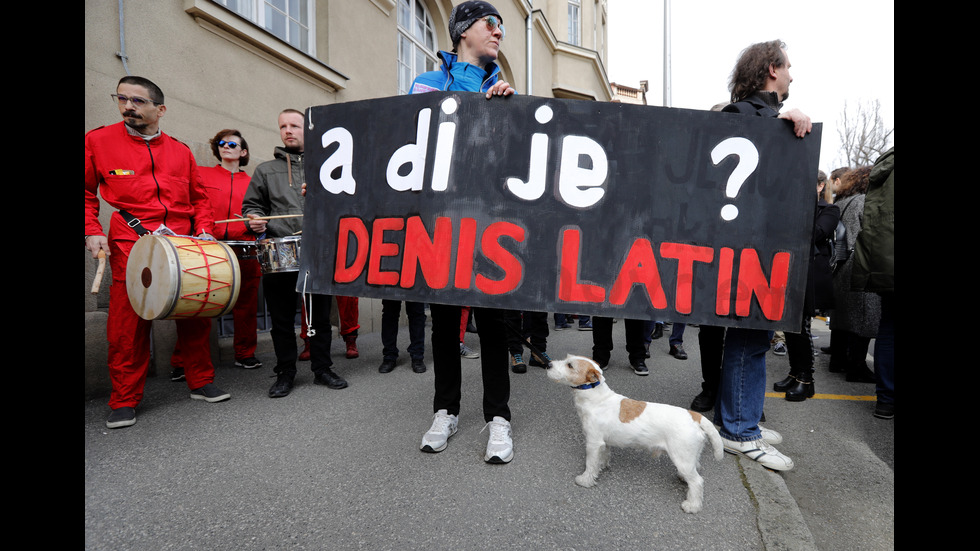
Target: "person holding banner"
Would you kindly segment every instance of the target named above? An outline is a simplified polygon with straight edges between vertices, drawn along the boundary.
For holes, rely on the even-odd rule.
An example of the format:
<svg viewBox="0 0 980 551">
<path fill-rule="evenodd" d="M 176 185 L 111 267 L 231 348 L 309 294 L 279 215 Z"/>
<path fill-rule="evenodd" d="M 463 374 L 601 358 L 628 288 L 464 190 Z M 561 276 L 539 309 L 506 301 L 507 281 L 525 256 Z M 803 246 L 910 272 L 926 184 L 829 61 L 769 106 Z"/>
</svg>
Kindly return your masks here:
<svg viewBox="0 0 980 551">
<path fill-rule="evenodd" d="M 199 167 L 199 176 L 208 194 L 215 217 L 226 220 L 240 217 L 242 200 L 251 178 L 242 168 L 247 165 L 249 160 L 247 143 L 237 129 L 222 129 L 209 141 L 211 150 L 220 163 L 211 167 Z M 232 312 L 234 327 L 233 345 L 235 366 L 252 369 L 263 366 L 255 357 L 257 345 L 257 314 L 258 292 L 262 276 L 261 267 L 257 258 L 243 258 L 238 259 L 242 278 L 238 298 Z M 256 236 L 244 221 L 215 225 L 215 237 L 224 241 L 254 242 Z"/>
<path fill-rule="evenodd" d="M 305 180 L 303 164 L 304 142 L 304 114 L 296 109 L 286 109 L 279 114 L 278 123 L 283 146 L 275 148 L 274 159 L 263 163 L 256 167 L 242 203 L 242 213 L 250 219 L 249 226 L 254 233 L 272 238 L 288 237 L 301 233 L 304 195 L 302 186 Z M 298 351 L 295 320 L 299 295 L 296 290 L 299 274 L 296 270 L 263 274 L 263 291 L 272 322 L 271 334 L 277 362 L 274 370 L 278 378 L 268 392 L 270 398 L 285 397 L 291 392 L 297 370 Z M 333 364 L 330 356 L 331 328 L 329 321 L 331 309 L 331 296 L 312 294 L 304 315 L 308 314 L 314 322 L 310 331 L 311 363 L 315 383 L 338 389 L 347 388 L 348 382 L 331 370 Z M 298 216 L 269 219 L 264 217 L 293 214 Z"/>
<path fill-rule="evenodd" d="M 106 426 L 113 429 L 130 426 L 136 423 L 135 408 L 141 401 L 149 366 L 151 321 L 142 319 L 131 306 L 125 280 L 130 253 L 140 236 L 162 229 L 181 235 L 193 235 L 210 240 L 214 218 L 206 193 L 198 178 L 196 161 L 189 147 L 160 131 L 159 122 L 166 112 L 163 91 L 147 78 L 126 75 L 119 81 L 112 97 L 122 117 L 122 122 L 89 131 L 85 136 L 85 246 L 95 259 L 101 251 L 108 256 L 112 274 L 107 324 L 108 366 L 112 387 Z M 217 402 L 229 399 L 231 395 L 213 385 L 214 371 L 210 351 L 211 318 L 188 318 L 176 320 L 177 342 L 171 361 L 174 369 L 182 369 L 193 399 Z M 108 237 L 104 232 L 98 217 L 100 206 L 99 195 L 111 206 L 119 210 L 111 215 Z"/>
<path fill-rule="evenodd" d="M 500 79 L 500 67 L 495 63 L 505 31 L 500 14 L 490 3 L 479 1 L 466 1 L 454 7 L 449 18 L 448 26 L 454 53 L 439 51 L 443 63 L 440 69 L 417 76 L 410 89 L 411 94 L 443 90 L 454 90 L 485 93 L 487 98 L 512 95 L 516 92 L 508 83 Z M 489 463 L 509 463 L 514 456 L 509 407 L 510 386 L 505 310 L 477 307 L 474 311 L 481 349 L 481 362 L 483 385 L 483 414 L 490 432 L 484 460 Z M 423 436 L 420 449 L 425 452 L 440 452 L 447 447 L 448 439 L 457 431 L 461 392 L 460 323 L 462 306 L 430 303 L 432 333 L 431 337 L 434 373 L 433 423 Z"/>
<path fill-rule="evenodd" d="M 720 379 L 713 423 L 720 426 L 720 433 L 726 452 L 744 456 L 774 470 L 783 471 L 793 469 L 793 460 L 779 452 L 770 442 L 783 440 L 773 431 L 769 431 L 769 438 L 764 438 L 759 423 L 762 417 L 766 388 L 766 354 L 769 350 L 772 331 L 731 327 L 725 330 Z M 730 78 L 731 103 L 723 108 L 722 112 L 784 119 L 792 122 L 794 135 L 803 139 L 813 128 L 809 117 L 796 109 L 781 113 L 782 102 L 789 97 L 789 86 L 792 81 L 789 71 L 790 65 L 785 44 L 780 39 L 751 45 L 742 51 Z"/>
</svg>

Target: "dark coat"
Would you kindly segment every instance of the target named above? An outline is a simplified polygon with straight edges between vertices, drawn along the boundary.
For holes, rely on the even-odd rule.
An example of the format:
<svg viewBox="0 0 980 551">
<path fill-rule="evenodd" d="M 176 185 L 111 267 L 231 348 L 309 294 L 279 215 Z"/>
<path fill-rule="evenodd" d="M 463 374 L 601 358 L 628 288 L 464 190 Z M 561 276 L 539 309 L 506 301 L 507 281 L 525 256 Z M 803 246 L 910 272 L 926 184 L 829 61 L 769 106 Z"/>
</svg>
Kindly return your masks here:
<svg viewBox="0 0 980 551">
<path fill-rule="evenodd" d="M 840 217 L 840 210 L 837 205 L 829 204 L 822 199 L 818 199 L 816 203 L 814 221 L 812 255 L 808 278 L 807 290 L 804 305 L 804 315 L 811 316 L 818 310 L 833 309 L 834 303 L 832 258 L 834 251 L 830 239 L 835 233 Z"/>
</svg>

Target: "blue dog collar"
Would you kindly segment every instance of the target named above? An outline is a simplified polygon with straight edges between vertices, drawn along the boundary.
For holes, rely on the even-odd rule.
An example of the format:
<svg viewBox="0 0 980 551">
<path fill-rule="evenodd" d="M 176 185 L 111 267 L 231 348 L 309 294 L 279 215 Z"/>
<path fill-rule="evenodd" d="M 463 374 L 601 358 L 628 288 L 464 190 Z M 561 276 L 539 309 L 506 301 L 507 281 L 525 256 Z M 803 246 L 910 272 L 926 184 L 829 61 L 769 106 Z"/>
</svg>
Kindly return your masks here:
<svg viewBox="0 0 980 551">
<path fill-rule="evenodd" d="M 575 389 L 585 390 L 593 388 L 601 384 L 601 381 L 595 381 L 597 382 L 585 384 L 573 387 Z"/>
</svg>

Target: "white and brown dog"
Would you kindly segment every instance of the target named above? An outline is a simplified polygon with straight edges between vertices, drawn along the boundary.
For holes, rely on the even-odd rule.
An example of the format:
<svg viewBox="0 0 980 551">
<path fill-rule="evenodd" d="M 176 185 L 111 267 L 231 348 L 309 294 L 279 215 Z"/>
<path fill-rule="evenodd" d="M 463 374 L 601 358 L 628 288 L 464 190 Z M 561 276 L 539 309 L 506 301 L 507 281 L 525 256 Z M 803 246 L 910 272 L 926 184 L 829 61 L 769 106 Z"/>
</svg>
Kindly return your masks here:
<svg viewBox="0 0 980 551">
<path fill-rule="evenodd" d="M 567 384 L 574 389 L 574 401 L 581 421 L 586 443 L 586 469 L 574 479 L 577 484 L 584 487 L 593 487 L 600 471 L 609 465 L 609 446 L 634 448 L 652 451 L 655 457 L 666 451 L 681 477 L 688 485 L 687 499 L 680 505 L 685 512 L 696 513 L 702 509 L 703 481 L 697 470 L 700 455 L 706 440 L 711 440 L 716 461 L 723 458 L 723 445 L 717 430 L 711 422 L 698 413 L 674 406 L 633 400 L 614 392 L 605 382 L 601 368 L 591 359 L 569 354 L 564 360 L 552 361 L 547 368 L 548 377 L 557 382 Z"/>
</svg>

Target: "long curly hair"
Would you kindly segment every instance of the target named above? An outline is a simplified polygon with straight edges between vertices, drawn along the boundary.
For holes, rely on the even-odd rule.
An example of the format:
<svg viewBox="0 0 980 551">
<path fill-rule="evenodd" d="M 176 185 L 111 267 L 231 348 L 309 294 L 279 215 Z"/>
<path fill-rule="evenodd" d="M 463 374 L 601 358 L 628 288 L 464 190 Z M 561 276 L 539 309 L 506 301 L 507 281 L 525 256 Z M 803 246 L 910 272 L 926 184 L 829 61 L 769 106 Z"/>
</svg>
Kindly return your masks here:
<svg viewBox="0 0 980 551">
<path fill-rule="evenodd" d="M 836 193 L 835 201 L 854 195 L 857 195 L 866 193 L 869 185 L 869 178 L 872 166 L 862 166 L 846 172 L 841 178 L 841 183 Z"/>
<path fill-rule="evenodd" d="M 786 58 L 782 50 L 786 48 L 785 42 L 778 39 L 772 41 L 759 43 L 751 45 L 742 51 L 730 76 L 729 87 L 732 103 L 741 101 L 763 89 L 768 78 L 769 66 L 781 67 L 785 65 Z"/>
</svg>

